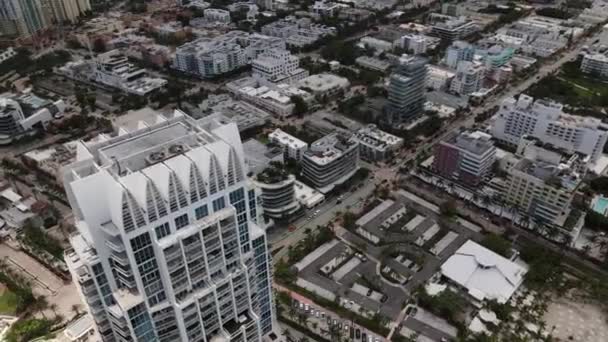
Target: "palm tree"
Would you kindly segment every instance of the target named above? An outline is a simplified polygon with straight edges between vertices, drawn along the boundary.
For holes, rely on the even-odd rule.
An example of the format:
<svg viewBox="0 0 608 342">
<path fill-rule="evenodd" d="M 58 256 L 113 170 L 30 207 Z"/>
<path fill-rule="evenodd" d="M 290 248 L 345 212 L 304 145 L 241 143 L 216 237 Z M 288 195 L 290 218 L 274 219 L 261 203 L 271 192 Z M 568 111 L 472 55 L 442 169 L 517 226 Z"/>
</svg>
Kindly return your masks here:
<svg viewBox="0 0 608 342">
<path fill-rule="evenodd" d="M 297 314 L 298 313 L 294 307 L 292 306 L 290 306 L 288 313 L 288 314 L 291 318 L 293 321 L 293 319 Z"/>
<path fill-rule="evenodd" d="M 557 236 L 559 232 L 557 228 L 553 226 L 549 226 L 547 230 L 547 237 L 552 240 Z"/>
<path fill-rule="evenodd" d="M 49 307 L 53 312 L 54 316 L 57 317 L 57 311 L 56 311 L 58 307 L 57 304 L 53 303 L 52 302 L 49 306 Z"/>
<path fill-rule="evenodd" d="M 64 316 L 60 314 L 56 314 L 54 318 L 55 322 L 59 323 L 64 321 L 65 319 L 65 317 Z"/>
<path fill-rule="evenodd" d="M 489 210 L 489 208 L 487 208 L 491 202 L 491 200 L 490 196 L 489 196 L 485 194 L 482 197 L 482 202 L 485 207 Z"/>
<path fill-rule="evenodd" d="M 46 318 L 46 316 L 44 313 L 44 312 L 48 307 L 49 309 L 49 303 L 45 296 L 40 296 L 36 298 L 35 297 L 34 308 L 38 311 Z"/>
<path fill-rule="evenodd" d="M 308 317 L 305 313 L 299 312 L 301 313 L 298 313 L 297 319 L 300 325 L 305 326 L 307 326 L 309 318 Z"/>
<path fill-rule="evenodd" d="M 566 247 L 571 247 L 573 240 L 572 235 L 571 235 L 568 233 L 563 233 L 562 240 L 562 245 Z"/>
<path fill-rule="evenodd" d="M 78 316 L 80 313 L 81 305 L 79 304 L 73 304 L 71 307 L 71 311 L 73 312 L 75 316 Z"/>
<path fill-rule="evenodd" d="M 337 326 L 339 325 L 330 325 L 329 328 L 329 333 L 331 337 L 331 341 L 339 341 L 341 340 L 341 336 L 342 330 Z"/>
</svg>

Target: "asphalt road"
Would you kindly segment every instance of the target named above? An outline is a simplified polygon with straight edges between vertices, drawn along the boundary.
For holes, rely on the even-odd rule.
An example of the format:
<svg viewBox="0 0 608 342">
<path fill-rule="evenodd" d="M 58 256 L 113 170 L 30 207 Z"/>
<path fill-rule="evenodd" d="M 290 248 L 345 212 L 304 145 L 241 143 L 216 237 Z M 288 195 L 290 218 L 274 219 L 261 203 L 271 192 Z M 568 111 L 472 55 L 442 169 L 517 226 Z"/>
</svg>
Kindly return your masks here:
<svg viewBox="0 0 608 342">
<path fill-rule="evenodd" d="M 304 217 L 293 223 L 296 228 L 294 232 L 290 232 L 285 229 L 277 234 L 271 234 L 269 240 L 274 250 L 284 246 L 274 257 L 276 261 L 282 258 L 287 254 L 287 246 L 294 245 L 305 237 L 304 233 L 307 227 L 313 229 L 320 225 L 325 225 L 333 219 L 338 211 L 346 211 L 360 203 L 375 189 L 375 182 L 368 180 L 359 188 L 353 192 L 345 194 L 341 204 L 337 204 L 337 198 L 332 198 L 323 203 L 320 207 L 315 208 L 313 211 L 320 210 L 319 214 L 311 219 Z"/>
<path fill-rule="evenodd" d="M 576 58 L 582 47 L 588 45 L 600 35 L 600 31 L 586 39 L 578 42 L 574 47 L 555 60 L 544 64 L 540 67 L 537 73 L 530 74 L 529 77 L 514 86 L 511 85 L 504 89 L 500 93 L 496 94 L 485 100 L 483 105 L 475 108 L 467 115 L 466 119 L 455 122 L 443 129 L 444 133 L 440 135 L 423 145 L 416 148 L 416 152 L 405 158 L 400 166 L 404 165 L 411 160 L 415 160 L 418 155 L 429 149 L 437 143 L 453 132 L 463 128 L 471 128 L 475 123 L 475 116 L 500 104 L 503 99 L 511 97 L 523 92 L 539 80 L 559 70 L 562 65 Z"/>
</svg>

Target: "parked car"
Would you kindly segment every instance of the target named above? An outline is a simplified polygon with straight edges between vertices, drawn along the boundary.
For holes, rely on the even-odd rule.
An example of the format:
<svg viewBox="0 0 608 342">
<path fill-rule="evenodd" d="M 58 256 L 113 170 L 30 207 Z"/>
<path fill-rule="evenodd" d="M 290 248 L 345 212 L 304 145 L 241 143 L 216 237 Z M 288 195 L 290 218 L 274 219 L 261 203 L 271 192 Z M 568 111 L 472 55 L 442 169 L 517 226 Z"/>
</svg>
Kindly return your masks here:
<svg viewBox="0 0 608 342">
<path fill-rule="evenodd" d="M 358 327 L 355 331 L 355 335 L 356 339 L 360 339 L 361 335 L 361 332 L 359 328 Z"/>
</svg>

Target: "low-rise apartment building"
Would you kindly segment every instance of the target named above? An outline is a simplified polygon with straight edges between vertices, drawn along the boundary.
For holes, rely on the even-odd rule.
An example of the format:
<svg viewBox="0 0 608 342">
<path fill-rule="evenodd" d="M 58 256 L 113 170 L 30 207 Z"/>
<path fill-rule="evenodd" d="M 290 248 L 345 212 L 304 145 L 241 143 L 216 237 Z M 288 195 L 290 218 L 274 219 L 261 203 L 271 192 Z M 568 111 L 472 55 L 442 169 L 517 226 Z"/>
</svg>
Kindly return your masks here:
<svg viewBox="0 0 608 342">
<path fill-rule="evenodd" d="M 454 41 L 446 50 L 445 64 L 452 69 L 456 69 L 460 61 L 473 61 L 475 53 L 475 47 L 469 43 L 465 41 Z"/>
<path fill-rule="evenodd" d="M 537 150 L 519 157 L 507 171 L 506 181 L 504 185 L 503 198 L 507 204 L 518 209 L 522 213 L 530 216 L 536 224 L 545 224 L 565 228 L 577 235 L 581 225 L 581 216 L 568 219 L 574 213 L 571 207 L 571 203 L 576 192 L 582 181 L 584 174 L 579 172 L 580 168 L 577 164 L 577 159 L 564 160 L 561 154 L 547 153 Z"/>
<path fill-rule="evenodd" d="M 350 81 L 346 78 L 327 73 L 321 74 L 311 75 L 303 79 L 298 82 L 300 88 L 310 92 L 316 96 L 322 96 L 331 97 L 347 90 L 350 85 Z"/>
<path fill-rule="evenodd" d="M 433 166 L 434 171 L 443 177 L 460 182 L 469 186 L 477 186 L 483 182 L 490 174 L 494 163 L 496 159 L 496 151 L 490 135 L 478 131 L 476 132 L 465 131 L 460 133 L 453 134 L 452 136 L 436 145 L 434 153 Z"/>
<path fill-rule="evenodd" d="M 287 84 L 280 84 L 276 85 L 272 84 L 266 85 L 255 84 L 245 86 L 236 90 L 234 95 L 258 107 L 268 111 L 278 117 L 283 118 L 293 115 L 293 111 L 295 106 L 292 100 L 293 95 L 301 98 L 307 103 L 311 102 L 313 98 L 311 94 L 305 91 Z"/>
<path fill-rule="evenodd" d="M 387 61 L 372 57 L 364 56 L 360 56 L 355 60 L 356 64 L 364 68 L 385 73 L 390 69 L 391 63 Z"/>
<path fill-rule="evenodd" d="M 275 49 L 285 50 L 285 41 L 280 38 L 262 35 L 255 33 L 251 34 L 241 31 L 231 31 L 221 36 L 212 38 L 201 38 L 185 44 L 176 49 L 173 67 L 175 69 L 204 78 L 213 78 L 237 69 L 246 65 L 263 53 Z"/>
<path fill-rule="evenodd" d="M 313 186 L 322 193 L 327 193 L 337 186 L 342 184 L 352 177 L 359 168 L 359 143 L 351 137 L 347 137 L 336 133 L 332 133 L 312 143 L 309 150 L 305 153 L 302 159 L 302 174 Z"/>
<path fill-rule="evenodd" d="M 260 54 L 257 58 L 252 61 L 252 76 L 260 81 L 276 83 L 291 83 L 299 81 L 307 77 L 309 72 L 299 67 L 299 58 L 293 55 L 287 50 L 275 50 L 273 49 Z"/>
<path fill-rule="evenodd" d="M 295 160 L 299 162 L 304 154 L 308 149 L 308 144 L 305 142 L 285 132 L 280 129 L 276 129 L 276 130 L 269 134 L 268 137 L 271 142 L 282 146 L 284 153 L 284 159 L 291 159 Z"/>
<path fill-rule="evenodd" d="M 230 12 L 226 10 L 213 8 L 208 8 L 203 11 L 205 20 L 208 22 L 217 22 L 227 24 L 231 22 L 231 19 Z"/>
<path fill-rule="evenodd" d="M 127 57 L 117 50 L 113 50 L 98 56 L 94 66 L 95 70 L 93 76 L 93 80 L 97 82 L 111 87 L 120 89 L 128 93 L 142 96 L 148 94 L 165 86 L 167 82 L 165 79 L 149 77 L 146 70 L 138 67 L 128 61 Z"/>
<path fill-rule="evenodd" d="M 397 152 L 403 144 L 403 139 L 394 135 L 388 133 L 381 130 L 374 125 L 371 124 L 354 133 L 354 138 L 359 144 L 359 152 L 362 159 L 370 161 L 378 161 L 385 160 L 391 156 L 393 152 Z"/>
<path fill-rule="evenodd" d="M 55 117 L 62 114 L 65 109 L 65 104 L 62 100 L 52 101 L 41 98 L 32 93 L 16 94 L 6 93 L 0 95 L 0 144 L 10 143 L 13 138 L 38 128 L 45 128 L 50 121 Z"/>
<path fill-rule="evenodd" d="M 580 70 L 584 73 L 588 74 L 602 78 L 608 78 L 608 57 L 601 53 L 595 53 L 593 54 L 586 54 L 583 58 L 580 66 Z"/>
<path fill-rule="evenodd" d="M 563 105 L 555 102 L 544 100 L 535 100 L 529 96 L 522 94 L 518 99 L 510 98 L 503 101 L 492 125 L 492 135 L 500 141 L 516 146 L 521 138 L 527 135 L 538 139 L 543 142 L 565 150 L 569 152 L 577 152 L 589 156 L 593 162 L 599 158 L 608 139 L 608 125 L 597 118 L 576 116 L 568 114 L 563 111 Z"/>
<path fill-rule="evenodd" d="M 482 89 L 486 70 L 482 63 L 466 61 L 460 61 L 458 64 L 457 71 L 450 85 L 450 90 L 459 95 L 469 95 Z"/>
<path fill-rule="evenodd" d="M 261 32 L 262 34 L 275 37 L 283 38 L 288 46 L 300 48 L 310 45 L 327 36 L 335 35 L 337 31 L 334 27 L 328 27 L 324 25 L 311 23 L 310 19 L 304 18 L 297 19 L 291 16 L 276 21 L 263 26 L 262 25 Z"/>
<path fill-rule="evenodd" d="M 270 166 L 254 177 L 254 183 L 261 191 L 262 206 L 265 216 L 271 219 L 285 221 L 289 219 L 301 209 L 300 203 L 296 200 L 295 191 L 295 176 L 287 173 L 284 169 L 272 166 Z"/>
<path fill-rule="evenodd" d="M 436 15 L 434 16 L 439 19 L 431 26 L 431 35 L 448 41 L 453 41 L 463 39 L 469 35 L 479 30 L 479 26 L 474 22 L 464 17 L 454 17 L 448 16 Z"/>
<path fill-rule="evenodd" d="M 413 54 L 421 54 L 426 53 L 429 44 L 428 37 L 423 35 L 411 33 L 405 35 L 401 37 L 401 47 L 405 49 L 409 52 Z"/>
</svg>

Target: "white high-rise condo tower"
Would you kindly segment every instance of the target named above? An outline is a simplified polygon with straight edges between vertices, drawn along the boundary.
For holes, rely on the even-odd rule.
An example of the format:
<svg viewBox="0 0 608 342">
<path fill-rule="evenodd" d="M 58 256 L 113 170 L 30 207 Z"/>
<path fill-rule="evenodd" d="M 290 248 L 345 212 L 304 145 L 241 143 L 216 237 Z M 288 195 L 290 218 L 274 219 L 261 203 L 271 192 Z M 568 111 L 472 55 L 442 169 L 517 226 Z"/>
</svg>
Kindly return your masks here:
<svg viewBox="0 0 608 342">
<path fill-rule="evenodd" d="M 74 213 L 78 234 L 71 237 L 72 249 L 66 252 L 65 258 L 74 279 L 104 341 L 149 341 L 192 342 L 231 341 L 258 342 L 272 329 L 273 311 L 271 296 L 270 260 L 265 232 L 258 224 L 261 211 L 258 207 L 256 191 L 248 180 L 241 142 L 236 124 L 221 124 L 214 121 L 196 121 L 177 110 L 173 115 L 139 122 L 136 130 L 119 129 L 117 137 L 102 136 L 94 143 L 79 143 L 76 161 L 64 170 L 64 184 Z"/>
</svg>

